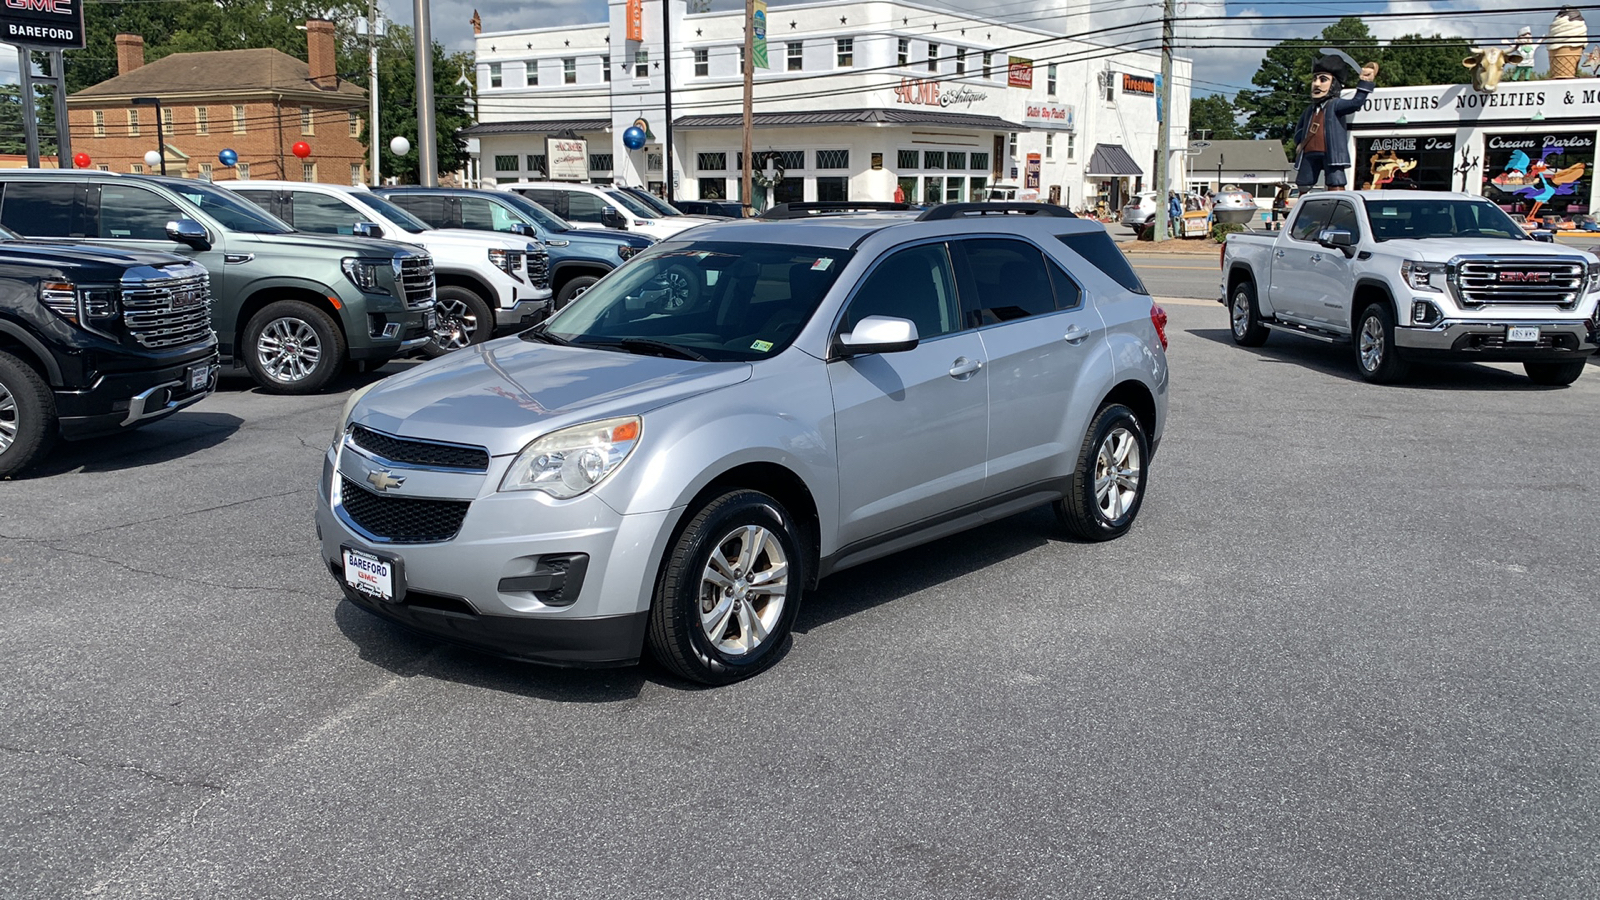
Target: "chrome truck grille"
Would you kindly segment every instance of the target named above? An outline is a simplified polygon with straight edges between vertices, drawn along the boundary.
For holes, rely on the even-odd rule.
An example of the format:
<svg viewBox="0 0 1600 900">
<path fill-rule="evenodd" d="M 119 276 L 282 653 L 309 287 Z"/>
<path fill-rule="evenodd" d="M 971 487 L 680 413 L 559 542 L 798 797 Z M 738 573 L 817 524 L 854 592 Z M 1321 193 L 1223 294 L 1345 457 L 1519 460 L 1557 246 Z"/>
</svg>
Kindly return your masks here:
<svg viewBox="0 0 1600 900">
<path fill-rule="evenodd" d="M 1492 305 L 1529 305 L 1552 306 L 1570 310 L 1575 307 L 1583 294 L 1587 268 L 1585 260 L 1563 257 L 1459 257 L 1451 261 L 1449 278 L 1460 304 L 1467 309 Z"/>
<path fill-rule="evenodd" d="M 530 285 L 535 288 L 542 289 L 550 287 L 550 279 L 548 251 L 540 245 L 527 253 L 527 273 Z"/>
<path fill-rule="evenodd" d="M 408 308 L 415 309 L 433 302 L 435 298 L 435 281 L 433 260 L 428 256 L 412 256 L 401 259 L 399 281 L 403 296 L 402 298 Z"/>
<path fill-rule="evenodd" d="M 152 349 L 160 349 L 202 342 L 212 335 L 210 278 L 207 274 L 149 281 L 124 282 L 121 287 L 124 323 L 131 337 L 141 346 Z"/>
</svg>

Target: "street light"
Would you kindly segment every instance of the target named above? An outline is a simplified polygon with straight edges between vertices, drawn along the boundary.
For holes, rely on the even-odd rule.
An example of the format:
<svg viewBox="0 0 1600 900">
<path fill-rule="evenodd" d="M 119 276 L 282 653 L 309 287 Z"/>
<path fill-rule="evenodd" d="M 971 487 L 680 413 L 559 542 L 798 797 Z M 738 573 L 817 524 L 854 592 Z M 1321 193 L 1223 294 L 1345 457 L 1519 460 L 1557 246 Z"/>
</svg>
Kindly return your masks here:
<svg viewBox="0 0 1600 900">
<path fill-rule="evenodd" d="M 156 113 L 156 123 L 158 143 L 157 151 L 160 156 L 160 169 L 163 176 L 167 175 L 164 140 L 164 126 L 161 103 L 159 97 L 135 97 L 131 102 L 136 106 L 143 106 L 150 105 L 154 106 Z"/>
</svg>

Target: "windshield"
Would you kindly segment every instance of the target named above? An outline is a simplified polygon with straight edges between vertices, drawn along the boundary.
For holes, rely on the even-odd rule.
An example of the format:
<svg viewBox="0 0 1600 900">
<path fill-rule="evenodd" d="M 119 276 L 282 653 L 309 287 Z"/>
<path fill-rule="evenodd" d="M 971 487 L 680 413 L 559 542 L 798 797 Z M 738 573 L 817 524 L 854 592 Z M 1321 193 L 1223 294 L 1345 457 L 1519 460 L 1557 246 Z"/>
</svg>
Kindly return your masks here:
<svg viewBox="0 0 1600 900">
<path fill-rule="evenodd" d="M 361 191 L 354 191 L 347 195 L 357 203 L 395 223 L 408 233 L 417 234 L 430 230 L 430 226 L 405 210 L 377 194 Z"/>
<path fill-rule="evenodd" d="M 659 197 L 646 191 L 635 191 L 631 190 L 626 192 L 634 199 L 645 204 L 663 216 L 682 216 L 686 214 Z"/>
<path fill-rule="evenodd" d="M 204 182 L 166 180 L 161 183 L 204 211 L 226 228 L 235 232 L 266 234 L 284 234 L 293 232 L 292 227 L 249 201 L 227 190 Z"/>
<path fill-rule="evenodd" d="M 1379 241 L 1426 238 L 1484 238 L 1530 240 L 1522 228 L 1497 206 L 1487 201 L 1456 199 L 1389 199 L 1381 197 L 1364 197 L 1364 203 L 1371 223 L 1374 240 Z"/>
<path fill-rule="evenodd" d="M 615 348 L 622 351 L 716 361 L 751 361 L 770 357 L 784 350 L 812 314 L 852 255 L 850 250 L 808 248 L 768 244 L 680 241 L 658 244 L 598 282 L 540 328 L 525 334 L 525 339 L 538 339 L 541 333 L 575 344 Z"/>
<path fill-rule="evenodd" d="M 574 226 L 562 218 L 536 202 L 521 194 L 507 191 L 503 196 L 497 196 L 494 200 L 511 207 L 511 215 L 523 217 L 546 230 L 559 233 L 574 230 Z"/>
<path fill-rule="evenodd" d="M 643 218 L 660 218 L 660 215 L 631 194 L 621 191 L 612 190 L 605 192 L 607 196 L 637 215 Z"/>
</svg>

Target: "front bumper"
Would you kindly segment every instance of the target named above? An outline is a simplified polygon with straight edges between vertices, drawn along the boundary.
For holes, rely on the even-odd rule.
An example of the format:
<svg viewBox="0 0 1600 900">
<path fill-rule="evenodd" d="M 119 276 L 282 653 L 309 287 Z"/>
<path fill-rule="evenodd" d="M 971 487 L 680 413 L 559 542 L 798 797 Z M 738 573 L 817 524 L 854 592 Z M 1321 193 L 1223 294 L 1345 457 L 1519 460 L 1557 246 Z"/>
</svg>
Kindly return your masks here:
<svg viewBox="0 0 1600 900">
<path fill-rule="evenodd" d="M 496 326 L 501 329 L 518 328 L 536 324 L 550 313 L 553 303 L 549 291 L 545 289 L 543 298 L 537 299 L 521 300 L 510 308 L 503 308 L 496 310 Z"/>
<path fill-rule="evenodd" d="M 92 386 L 81 391 L 59 390 L 54 392 L 61 436 L 69 440 L 109 433 L 154 422 L 202 400 L 215 391 L 220 368 L 218 354 L 214 350 L 207 356 L 155 369 L 106 373 L 97 378 Z M 190 375 L 205 379 L 199 387 L 191 387 Z"/>
<path fill-rule="evenodd" d="M 374 614 L 435 638 L 498 656 L 560 666 L 616 666 L 638 662 L 662 549 L 675 510 L 623 516 L 591 494 L 560 502 L 541 493 L 496 491 L 510 458 L 492 459 L 487 473 L 453 474 L 398 467 L 342 443 L 327 453 L 315 516 L 323 560 L 348 599 Z M 380 495 L 387 504 L 441 496 L 473 496 L 453 538 L 425 543 L 396 543 L 363 528 L 342 501 L 346 490 L 364 490 L 370 474 L 375 470 L 407 475 L 406 483 Z M 399 585 L 392 601 L 353 592 L 343 578 L 345 547 L 397 561 Z M 563 566 L 566 582 L 549 577 L 553 561 L 565 562 L 584 557 L 586 571 Z"/>
<path fill-rule="evenodd" d="M 1517 362 L 1522 361 L 1575 359 L 1594 354 L 1597 350 L 1596 337 L 1591 323 L 1585 320 L 1540 321 L 1536 320 L 1473 320 L 1446 319 L 1430 328 L 1398 326 L 1394 329 L 1394 344 L 1409 356 Z M 1508 328 L 1513 327 L 1536 326 L 1541 330 L 1538 342 L 1506 342 Z"/>
</svg>

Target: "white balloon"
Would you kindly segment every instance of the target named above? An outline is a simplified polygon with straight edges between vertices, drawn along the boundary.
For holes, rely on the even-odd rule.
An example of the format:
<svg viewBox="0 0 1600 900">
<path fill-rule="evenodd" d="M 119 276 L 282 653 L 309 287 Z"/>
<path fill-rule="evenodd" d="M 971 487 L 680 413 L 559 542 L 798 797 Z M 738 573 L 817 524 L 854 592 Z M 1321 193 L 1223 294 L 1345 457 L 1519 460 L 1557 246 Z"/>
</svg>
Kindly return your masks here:
<svg viewBox="0 0 1600 900">
<path fill-rule="evenodd" d="M 158 166 L 161 162 L 162 158 L 160 152 L 153 150 L 149 150 L 144 156 L 145 163 L 150 166 Z"/>
<path fill-rule="evenodd" d="M 398 156 L 403 156 L 410 152 L 411 146 L 409 140 L 403 136 L 395 136 L 391 141 L 389 146 L 392 153 Z"/>
</svg>

